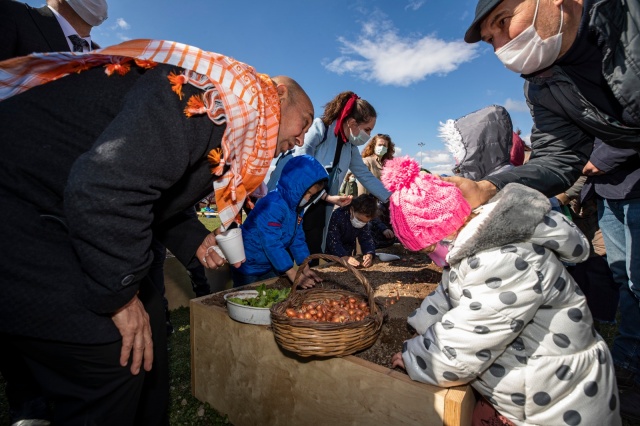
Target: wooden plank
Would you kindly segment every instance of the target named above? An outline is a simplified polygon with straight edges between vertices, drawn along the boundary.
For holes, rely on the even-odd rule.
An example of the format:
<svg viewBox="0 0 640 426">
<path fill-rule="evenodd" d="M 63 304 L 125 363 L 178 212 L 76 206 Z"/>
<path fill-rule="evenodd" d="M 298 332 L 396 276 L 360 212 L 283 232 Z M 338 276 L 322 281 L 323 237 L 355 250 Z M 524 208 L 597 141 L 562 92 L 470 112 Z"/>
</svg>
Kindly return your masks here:
<svg viewBox="0 0 640 426">
<path fill-rule="evenodd" d="M 208 402 L 218 411 L 227 415 L 235 426 L 254 425 L 365 425 L 378 424 L 401 425 L 432 425 L 439 424 L 466 425 L 471 423 L 455 418 L 465 414 L 468 401 L 469 388 L 444 389 L 413 381 L 406 375 L 352 356 L 327 359 L 308 359 L 280 351 L 269 327 L 243 324 L 230 320 L 224 308 L 202 304 L 199 300 L 191 300 L 192 392 L 198 399 Z"/>
<path fill-rule="evenodd" d="M 476 401 L 473 391 L 469 386 L 462 386 L 449 388 L 445 400 L 444 420 L 443 422 L 444 426 L 455 426 L 470 425 Z"/>
</svg>

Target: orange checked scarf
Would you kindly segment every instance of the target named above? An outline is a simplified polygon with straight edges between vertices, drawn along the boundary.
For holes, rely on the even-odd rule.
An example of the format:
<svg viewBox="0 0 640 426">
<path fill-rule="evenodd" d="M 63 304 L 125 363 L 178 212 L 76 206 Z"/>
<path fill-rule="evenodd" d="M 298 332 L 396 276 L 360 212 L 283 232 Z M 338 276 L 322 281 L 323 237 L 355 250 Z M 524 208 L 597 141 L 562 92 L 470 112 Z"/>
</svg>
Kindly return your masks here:
<svg viewBox="0 0 640 426">
<path fill-rule="evenodd" d="M 220 219 L 224 228 L 228 227 L 237 217 L 247 196 L 262 183 L 270 166 L 276 148 L 280 116 L 279 100 L 275 86 L 267 75 L 258 73 L 250 66 L 226 56 L 171 41 L 139 39 L 87 53 L 62 52 L 37 54 L 11 59 L 0 63 L 0 101 L 34 87 L 74 73 L 98 66 L 104 66 L 107 74 L 128 72 L 133 60 L 139 67 L 152 66 L 156 63 L 170 64 L 184 69 L 185 73 L 169 77 L 174 91 L 181 97 L 181 84 L 191 84 L 205 91 L 201 101 L 194 106 L 190 100 L 186 110 L 187 116 L 206 113 L 215 124 L 227 124 L 222 140 L 222 157 L 214 149 L 209 155 L 209 160 L 215 164 L 211 172 L 219 177 L 213 185 Z M 225 165 L 230 167 L 224 173 Z"/>
</svg>

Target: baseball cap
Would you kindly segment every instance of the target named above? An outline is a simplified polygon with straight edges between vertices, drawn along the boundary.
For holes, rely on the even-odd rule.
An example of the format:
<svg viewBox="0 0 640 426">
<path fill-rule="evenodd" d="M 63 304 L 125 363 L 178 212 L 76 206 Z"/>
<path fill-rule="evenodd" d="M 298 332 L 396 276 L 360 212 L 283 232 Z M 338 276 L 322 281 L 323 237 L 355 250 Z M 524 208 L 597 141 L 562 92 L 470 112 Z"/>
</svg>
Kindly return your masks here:
<svg viewBox="0 0 640 426">
<path fill-rule="evenodd" d="M 479 0 L 476 8 L 475 17 L 473 21 L 468 29 L 465 34 L 464 38 L 465 42 L 470 43 L 475 43 L 481 40 L 480 33 L 480 25 L 482 21 L 502 0 Z"/>
</svg>

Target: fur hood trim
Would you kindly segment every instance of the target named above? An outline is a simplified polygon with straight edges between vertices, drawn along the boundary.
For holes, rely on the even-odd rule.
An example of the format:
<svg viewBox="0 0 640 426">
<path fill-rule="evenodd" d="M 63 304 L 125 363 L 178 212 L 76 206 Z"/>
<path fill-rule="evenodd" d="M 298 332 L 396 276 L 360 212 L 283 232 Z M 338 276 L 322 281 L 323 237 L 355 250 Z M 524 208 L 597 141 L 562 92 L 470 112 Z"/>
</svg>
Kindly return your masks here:
<svg viewBox="0 0 640 426">
<path fill-rule="evenodd" d="M 454 265 L 463 259 L 481 251 L 495 247 L 499 247 L 509 243 L 522 242 L 531 238 L 538 224 L 543 221 L 544 216 L 551 210 L 551 205 L 547 197 L 538 191 L 517 183 L 509 183 L 495 197 L 491 199 L 489 203 L 496 203 L 494 208 L 483 218 L 479 216 L 471 221 L 467 226 L 473 225 L 473 221 L 477 219 L 481 221 L 473 235 L 459 244 L 455 243 L 448 257 L 448 262 Z"/>
</svg>

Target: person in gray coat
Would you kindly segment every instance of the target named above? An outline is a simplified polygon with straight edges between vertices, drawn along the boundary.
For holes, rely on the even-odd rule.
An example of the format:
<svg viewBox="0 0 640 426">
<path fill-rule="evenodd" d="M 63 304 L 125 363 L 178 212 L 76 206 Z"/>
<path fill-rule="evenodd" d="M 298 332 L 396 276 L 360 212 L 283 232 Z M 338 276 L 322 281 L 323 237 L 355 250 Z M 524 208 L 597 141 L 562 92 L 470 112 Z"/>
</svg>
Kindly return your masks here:
<svg viewBox="0 0 640 426">
<path fill-rule="evenodd" d="M 513 168 L 510 162 L 510 154 L 513 137 L 512 122 L 509 114 L 504 107 L 497 105 L 491 105 L 468 114 L 456 120 L 450 119 L 440 125 L 439 135 L 454 158 L 456 164 L 452 171 L 455 176 L 459 176 L 476 181 L 497 173 L 509 170 Z"/>
</svg>

